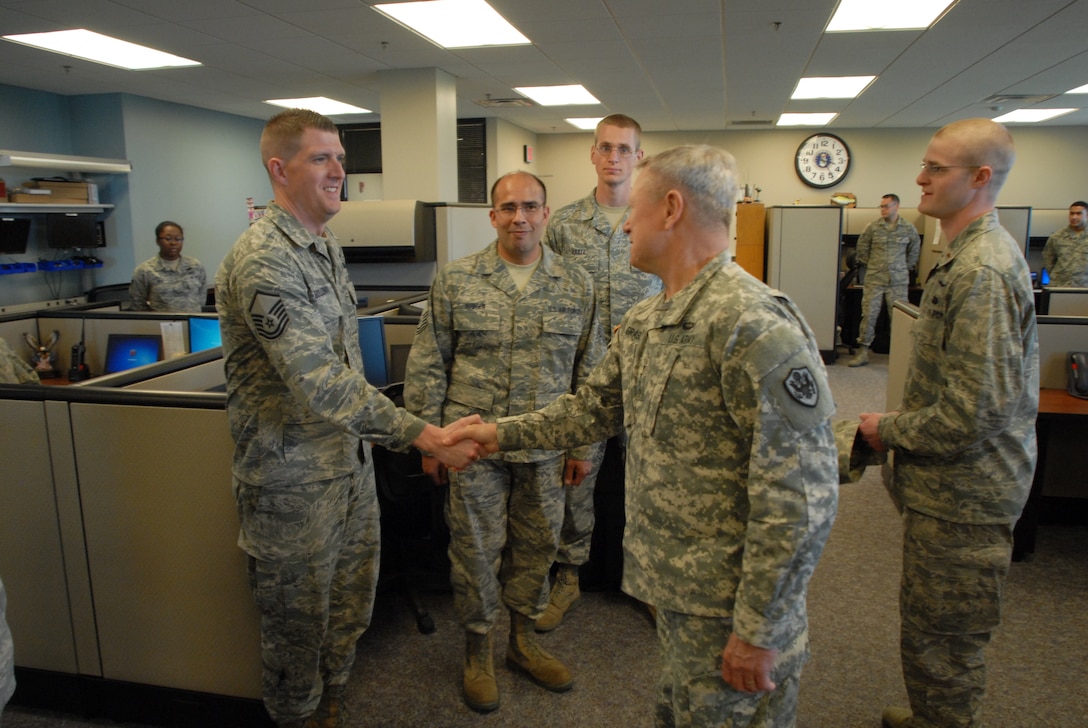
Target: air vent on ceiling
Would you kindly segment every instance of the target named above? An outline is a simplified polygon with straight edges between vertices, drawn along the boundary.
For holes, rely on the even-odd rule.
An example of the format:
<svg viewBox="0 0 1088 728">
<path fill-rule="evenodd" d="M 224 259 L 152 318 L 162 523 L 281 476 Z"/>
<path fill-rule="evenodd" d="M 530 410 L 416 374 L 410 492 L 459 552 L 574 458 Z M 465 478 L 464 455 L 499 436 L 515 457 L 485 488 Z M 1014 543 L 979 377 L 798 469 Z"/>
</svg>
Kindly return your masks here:
<svg viewBox="0 0 1088 728">
<path fill-rule="evenodd" d="M 482 100 L 475 100 L 478 105 L 489 108 L 534 107 L 533 101 L 523 97 L 505 98 L 493 98 L 489 97 Z"/>
<path fill-rule="evenodd" d="M 730 126 L 767 126 L 775 123 L 771 120 L 746 119 L 744 120 L 736 120 L 729 122 Z"/>
<path fill-rule="evenodd" d="M 1029 105 L 1034 104 L 1054 98 L 1058 94 L 998 94 L 984 99 L 981 103 L 985 105 L 997 105 L 1008 104 Z"/>
</svg>

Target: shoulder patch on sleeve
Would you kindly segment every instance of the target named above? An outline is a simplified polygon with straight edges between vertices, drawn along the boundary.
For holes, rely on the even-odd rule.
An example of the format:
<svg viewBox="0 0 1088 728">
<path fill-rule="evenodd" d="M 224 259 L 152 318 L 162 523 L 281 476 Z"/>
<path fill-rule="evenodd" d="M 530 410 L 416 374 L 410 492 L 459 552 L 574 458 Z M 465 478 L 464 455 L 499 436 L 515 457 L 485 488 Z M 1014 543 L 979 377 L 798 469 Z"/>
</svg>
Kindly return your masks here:
<svg viewBox="0 0 1088 728">
<path fill-rule="evenodd" d="M 269 293 L 257 290 L 249 308 L 249 314 L 258 335 L 267 340 L 274 340 L 279 338 L 285 331 L 289 321 L 285 305 L 278 294 Z"/>
<path fill-rule="evenodd" d="M 799 368 L 793 368 L 789 370 L 783 384 L 789 396 L 799 403 L 807 407 L 816 407 L 819 401 L 819 388 L 808 366 Z"/>
</svg>

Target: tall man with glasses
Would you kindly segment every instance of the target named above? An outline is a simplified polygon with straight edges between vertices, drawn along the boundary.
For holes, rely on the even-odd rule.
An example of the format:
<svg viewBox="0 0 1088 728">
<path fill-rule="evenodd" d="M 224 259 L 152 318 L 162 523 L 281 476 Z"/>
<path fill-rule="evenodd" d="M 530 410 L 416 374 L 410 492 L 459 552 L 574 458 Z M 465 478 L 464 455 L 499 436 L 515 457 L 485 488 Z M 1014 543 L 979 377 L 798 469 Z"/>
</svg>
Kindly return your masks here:
<svg viewBox="0 0 1088 728">
<path fill-rule="evenodd" d="M 1035 423 L 1039 392 L 1038 343 L 1030 273 L 1021 250 L 999 221 L 994 204 L 1015 160 L 1013 140 L 1006 128 L 987 119 L 968 119 L 943 127 L 930 141 L 917 182 L 922 189 L 919 211 L 938 219 L 951 242 L 928 277 L 913 331 L 913 343 L 900 410 L 884 414 L 861 413 L 860 433 L 873 449 L 895 451 L 890 493 L 903 518 L 903 572 L 900 593 L 902 667 L 911 709 L 890 706 L 882 715 L 886 728 L 979 727 L 985 687 L 984 649 L 1000 622 L 1001 593 L 1011 562 L 1014 528 L 1030 491 L 1036 460 Z"/>
<path fill-rule="evenodd" d="M 882 305 L 886 305 L 889 312 L 896 301 L 908 301 L 909 272 L 917 266 L 920 253 L 920 237 L 914 225 L 898 216 L 899 196 L 889 193 L 882 197 L 880 208 L 881 218 L 870 223 L 859 237 L 857 244 L 857 264 L 867 266 L 864 278 L 861 333 L 858 339 L 860 350 L 848 366 L 857 367 L 869 364 L 868 352 L 873 340 Z"/>
<path fill-rule="evenodd" d="M 640 146 L 641 127 L 636 120 L 621 114 L 613 114 L 598 122 L 589 156 L 597 172 L 597 185 L 589 195 L 555 212 L 544 235 L 544 244 L 585 269 L 593 278 L 605 342 L 632 305 L 662 290 L 658 277 L 635 269 L 630 263 L 630 241 L 623 227 L 627 217 L 635 164 L 644 156 Z M 580 485 L 574 485 L 568 472 L 566 478 L 564 519 L 558 551 L 556 577 L 547 609 L 536 625 L 538 632 L 555 629 L 580 598 L 579 568 L 590 560 L 591 543 L 594 551 L 595 580 L 606 586 L 618 586 L 622 563 L 624 457 L 622 436 L 608 440 L 602 463 L 598 462 Z M 601 523 L 594 545 L 595 514 Z M 600 492 L 595 496 L 598 473 L 602 473 Z"/>
<path fill-rule="evenodd" d="M 514 172 L 501 177 L 492 188 L 491 221 L 498 239 L 483 250 L 445 265 L 436 277 L 410 352 L 406 373 L 405 406 L 432 424 L 450 423 L 463 416 L 478 415 L 485 420 L 532 411 L 577 388 L 604 353 L 590 275 L 540 244 L 549 215 L 544 184 L 528 172 Z M 509 667 L 525 673 L 538 685 L 558 693 L 569 689 L 574 681 L 568 668 L 538 645 L 533 627 L 548 601 L 548 573 L 555 556 L 562 518 L 564 470 L 573 484 L 586 476 L 600 446 L 589 445 L 567 451 L 532 449 L 492 457 L 463 472 L 449 472 L 433 458 L 424 457 L 424 468 L 436 483 L 449 483 L 445 513 L 451 536 L 449 551 L 455 610 L 467 636 L 462 680 L 465 702 L 476 711 L 492 711 L 500 704 L 492 659 L 492 635 L 503 604 L 509 609 L 511 626 L 506 658 Z"/>
</svg>

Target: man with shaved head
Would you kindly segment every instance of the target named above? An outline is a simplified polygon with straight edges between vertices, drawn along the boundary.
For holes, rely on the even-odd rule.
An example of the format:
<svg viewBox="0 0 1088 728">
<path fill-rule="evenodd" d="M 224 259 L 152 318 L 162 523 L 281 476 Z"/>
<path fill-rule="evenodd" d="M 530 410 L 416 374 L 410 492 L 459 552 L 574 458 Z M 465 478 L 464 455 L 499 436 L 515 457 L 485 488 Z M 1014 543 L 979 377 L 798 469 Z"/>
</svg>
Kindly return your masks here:
<svg viewBox="0 0 1088 728">
<path fill-rule="evenodd" d="M 904 521 L 903 572 L 900 596 L 902 665 L 911 708 L 889 707 L 882 713 L 886 728 L 981 725 L 981 708 L 985 690 L 984 648 L 1000 621 L 1001 592 L 1011 559 L 1014 528 L 1030 491 L 1036 460 L 1035 420 L 1039 393 L 1038 344 L 1030 273 L 1021 250 L 999 222 L 994 203 L 1015 159 L 1013 140 L 1005 127 L 984 118 L 952 122 L 932 137 L 916 181 L 923 190 L 918 210 L 937 219 L 951 242 L 930 274 L 922 297 L 900 410 L 884 414 L 862 413 L 860 431 L 871 446 L 896 452 L 890 490 Z"/>
</svg>

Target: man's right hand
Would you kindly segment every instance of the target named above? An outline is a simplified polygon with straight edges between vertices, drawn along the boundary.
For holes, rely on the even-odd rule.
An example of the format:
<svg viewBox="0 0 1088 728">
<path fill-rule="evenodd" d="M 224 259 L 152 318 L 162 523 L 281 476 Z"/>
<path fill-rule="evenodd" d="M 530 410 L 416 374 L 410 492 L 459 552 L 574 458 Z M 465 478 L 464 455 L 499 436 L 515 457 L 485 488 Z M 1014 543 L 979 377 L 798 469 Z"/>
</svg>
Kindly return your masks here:
<svg viewBox="0 0 1088 728">
<path fill-rule="evenodd" d="M 448 476 L 448 470 L 437 457 L 426 455 L 422 455 L 422 470 L 428 475 L 435 485 L 442 486 L 448 485 L 449 481 Z"/>
<path fill-rule="evenodd" d="M 448 429 L 462 426 L 467 422 L 482 422 L 478 415 L 461 419 L 443 429 L 430 424 L 426 425 L 423 431 L 411 444 L 430 457 L 436 458 L 442 465 L 453 470 L 462 470 L 487 453 L 471 439 L 455 438 L 447 437 Z"/>
<path fill-rule="evenodd" d="M 498 452 L 497 427 L 494 423 L 475 423 L 469 422 L 467 417 L 449 425 L 446 429 L 445 443 L 451 445 L 467 441 L 474 442 L 485 452 L 489 454 Z"/>
</svg>

